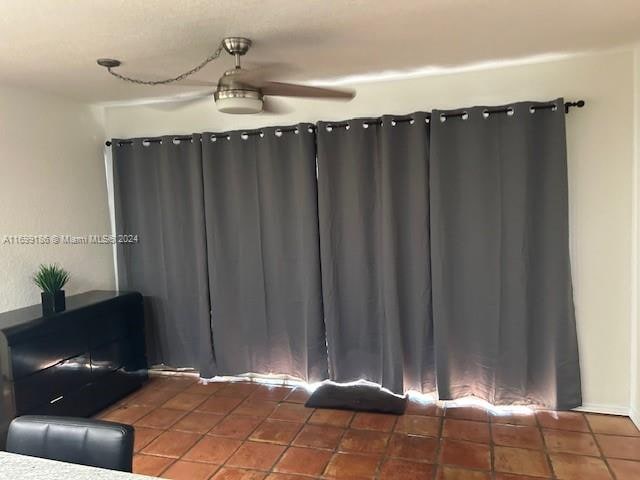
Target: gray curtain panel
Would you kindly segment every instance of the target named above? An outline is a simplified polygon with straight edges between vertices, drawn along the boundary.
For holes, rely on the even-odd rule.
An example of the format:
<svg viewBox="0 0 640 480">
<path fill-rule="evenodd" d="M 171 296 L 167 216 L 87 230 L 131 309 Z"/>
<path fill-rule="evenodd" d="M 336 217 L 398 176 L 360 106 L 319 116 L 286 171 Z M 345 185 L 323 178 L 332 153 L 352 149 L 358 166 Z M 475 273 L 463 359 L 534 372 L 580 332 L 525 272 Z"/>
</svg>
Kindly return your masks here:
<svg viewBox="0 0 640 480">
<path fill-rule="evenodd" d="M 441 400 L 473 394 L 495 404 L 532 403 L 566 410 L 581 404 L 581 387 L 568 246 L 568 217 L 566 145 L 563 100 L 558 98 L 555 109 L 531 110 L 537 103 L 527 102 L 512 105 L 509 113 L 491 113 L 492 108 L 478 107 L 465 109 L 465 117 L 443 117 L 450 112 L 433 111 L 431 125 L 431 253 L 433 284 L 433 307 L 438 390 Z"/>
<path fill-rule="evenodd" d="M 239 131 L 222 134 L 203 134 L 206 228 L 212 309 L 214 351 L 219 375 L 231 375 L 251 372 L 265 374 L 271 373 L 291 375 L 309 381 L 320 381 L 327 377 L 327 357 L 322 310 L 317 213 L 317 195 L 314 134 L 309 125 L 302 124 L 295 127 L 283 128 L 269 128 L 244 134 Z"/>
<path fill-rule="evenodd" d="M 412 390 L 426 392 L 434 390 L 433 343 L 429 246 L 429 132 L 426 113 L 416 113 L 405 117 L 384 116 L 380 119 L 357 119 L 338 125 L 320 122 L 317 130 L 320 235 L 324 305 L 331 378 L 341 382 L 365 379 L 378 383 L 397 393 Z"/>
<path fill-rule="evenodd" d="M 196 367 L 204 377 L 214 374 L 214 360 L 212 351 L 205 232 L 201 144 L 199 134 L 190 139 L 176 140 L 172 137 L 163 137 L 148 144 L 141 139 L 123 140 L 114 139 L 112 144 L 117 233 L 138 234 L 139 243 L 119 245 L 119 283 L 121 289 L 140 291 L 145 296 L 147 321 L 148 355 L 151 363 L 163 363 L 175 367 Z"/>
</svg>

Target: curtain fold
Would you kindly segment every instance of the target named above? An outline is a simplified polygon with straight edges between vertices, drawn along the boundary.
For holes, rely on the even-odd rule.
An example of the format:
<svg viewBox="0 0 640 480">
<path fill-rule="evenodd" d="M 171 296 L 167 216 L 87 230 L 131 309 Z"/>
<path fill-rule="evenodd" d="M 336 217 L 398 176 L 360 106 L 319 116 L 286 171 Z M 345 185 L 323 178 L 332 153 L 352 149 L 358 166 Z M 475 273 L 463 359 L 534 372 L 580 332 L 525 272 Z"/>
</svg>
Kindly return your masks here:
<svg viewBox="0 0 640 480">
<path fill-rule="evenodd" d="M 433 348 L 429 251 L 428 165 L 429 133 L 426 113 L 416 113 L 402 118 L 358 119 L 334 126 L 330 123 L 320 122 L 317 129 L 319 206 L 323 299 L 332 380 L 343 382 L 364 379 L 375 382 L 397 393 L 412 390 L 425 392 L 434 390 Z"/>
<path fill-rule="evenodd" d="M 323 320 L 318 235 L 317 196 L 314 135 L 310 125 L 302 124 L 291 128 L 266 128 L 260 131 L 217 134 L 206 133 L 203 137 L 205 211 L 213 327 L 213 340 L 218 375 L 231 375 L 251 372 L 263 374 L 286 374 L 312 382 L 323 380 L 327 375 L 327 356 Z"/>
<path fill-rule="evenodd" d="M 195 367 L 204 375 L 211 375 L 215 371 L 211 340 L 210 312 L 206 252 L 201 148 L 199 135 L 194 135 L 191 140 L 176 140 L 168 136 L 148 142 L 143 139 L 113 140 L 114 189 L 116 206 L 116 233 L 138 235 L 138 243 L 118 244 L 118 272 L 120 289 L 141 291 L 145 299 L 148 356 L 150 363 L 162 363 L 175 367 Z"/>
<path fill-rule="evenodd" d="M 438 390 L 441 400 L 474 395 L 495 404 L 531 403 L 567 410 L 581 404 L 581 386 L 569 260 L 568 195 L 564 103 L 558 98 L 553 109 L 531 110 L 537 103 L 523 102 L 510 106 L 510 113 L 491 113 L 491 107 L 465 108 L 465 116 L 445 116 L 453 112 L 433 111 L 431 126 L 431 253 L 433 280 L 433 307 Z"/>
</svg>

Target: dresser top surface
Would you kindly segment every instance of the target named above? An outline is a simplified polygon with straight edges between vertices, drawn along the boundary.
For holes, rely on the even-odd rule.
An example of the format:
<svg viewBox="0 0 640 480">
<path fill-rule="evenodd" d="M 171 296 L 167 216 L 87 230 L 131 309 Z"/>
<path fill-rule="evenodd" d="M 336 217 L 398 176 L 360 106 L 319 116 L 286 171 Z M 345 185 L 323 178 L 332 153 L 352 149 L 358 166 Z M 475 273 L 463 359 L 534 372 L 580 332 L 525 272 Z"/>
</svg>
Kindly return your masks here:
<svg viewBox="0 0 640 480">
<path fill-rule="evenodd" d="M 55 322 L 59 317 L 74 311 L 121 297 L 136 295 L 140 295 L 134 292 L 96 290 L 86 292 L 66 297 L 66 309 L 62 312 L 46 316 L 42 316 L 42 308 L 40 304 L 30 306 L 6 312 L 0 313 L 0 332 L 7 334 L 16 330 L 20 330 L 31 325 L 40 324 L 48 322 Z"/>
</svg>

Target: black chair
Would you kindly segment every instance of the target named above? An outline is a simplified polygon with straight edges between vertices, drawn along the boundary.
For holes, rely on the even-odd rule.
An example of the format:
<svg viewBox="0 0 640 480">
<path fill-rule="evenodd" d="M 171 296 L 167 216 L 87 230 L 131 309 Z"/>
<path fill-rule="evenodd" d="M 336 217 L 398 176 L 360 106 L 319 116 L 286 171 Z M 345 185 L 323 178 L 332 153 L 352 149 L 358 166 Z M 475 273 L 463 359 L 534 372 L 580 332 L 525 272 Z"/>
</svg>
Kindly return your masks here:
<svg viewBox="0 0 640 480">
<path fill-rule="evenodd" d="M 9 427 L 6 448 L 8 452 L 97 467 L 128 472 L 132 472 L 134 429 L 129 425 L 111 422 L 81 418 L 46 416 L 22 416 L 13 420 Z"/>
</svg>

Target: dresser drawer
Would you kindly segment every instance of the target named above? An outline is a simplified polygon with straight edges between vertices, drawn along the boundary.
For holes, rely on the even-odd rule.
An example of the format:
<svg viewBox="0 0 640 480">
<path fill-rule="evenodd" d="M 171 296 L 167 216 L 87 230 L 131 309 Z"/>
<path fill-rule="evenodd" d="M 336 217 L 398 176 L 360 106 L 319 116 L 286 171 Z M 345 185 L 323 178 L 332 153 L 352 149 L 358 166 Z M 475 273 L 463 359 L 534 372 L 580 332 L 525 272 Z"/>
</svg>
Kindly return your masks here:
<svg viewBox="0 0 640 480">
<path fill-rule="evenodd" d="M 108 373 L 130 364 L 134 356 L 134 345 L 130 337 L 126 337 L 94 349 L 91 352 L 91 366 L 94 377 Z"/>
<path fill-rule="evenodd" d="M 66 359 L 74 357 L 87 351 L 87 344 L 86 331 L 82 325 L 68 325 L 55 329 L 51 329 L 40 335 L 35 335 L 27 341 L 20 343 L 11 346 L 11 356 L 13 367 L 13 377 L 14 381 L 55 365 Z"/>
<path fill-rule="evenodd" d="M 21 415 L 33 410 L 36 406 L 49 403 L 64 395 L 79 389 L 84 385 L 90 382 L 92 378 L 89 354 L 82 354 L 59 363 L 44 370 L 14 382 L 17 415 Z"/>
</svg>

